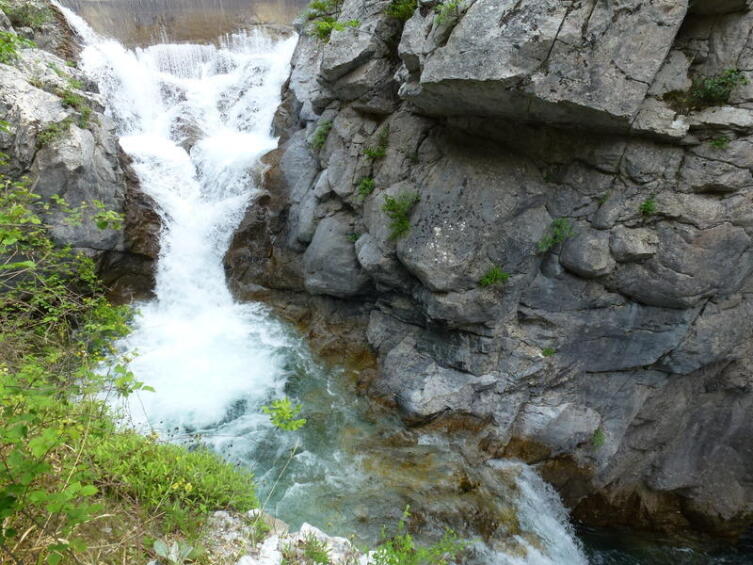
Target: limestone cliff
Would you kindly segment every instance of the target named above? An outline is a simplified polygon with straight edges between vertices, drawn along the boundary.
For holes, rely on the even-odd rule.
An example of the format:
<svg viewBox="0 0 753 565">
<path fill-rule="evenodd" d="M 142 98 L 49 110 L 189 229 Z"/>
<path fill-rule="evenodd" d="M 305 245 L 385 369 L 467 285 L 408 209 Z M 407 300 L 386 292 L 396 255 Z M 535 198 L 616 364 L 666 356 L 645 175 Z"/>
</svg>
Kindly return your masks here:
<svg viewBox="0 0 753 565">
<path fill-rule="evenodd" d="M 479 444 L 488 454 L 518 457 L 534 463 L 581 519 L 671 529 L 694 527 L 732 535 L 752 521 L 753 408 L 753 245 L 753 13 L 745 0 L 620 0 L 467 0 L 444 7 L 422 0 L 406 23 L 387 15 L 388 0 L 346 0 L 337 15 L 341 21 L 358 20 L 358 26 L 333 31 L 328 43 L 311 36 L 305 20 L 278 117 L 279 149 L 267 156 L 266 190 L 253 202 L 226 258 L 232 282 L 241 297 L 266 288 L 329 296 L 369 310 L 368 339 L 380 358 L 380 373 L 372 392 L 394 403 L 411 425 L 462 420 L 480 429 Z M 387 196 L 405 199 L 410 224 L 399 238 L 384 207 Z"/>
</svg>

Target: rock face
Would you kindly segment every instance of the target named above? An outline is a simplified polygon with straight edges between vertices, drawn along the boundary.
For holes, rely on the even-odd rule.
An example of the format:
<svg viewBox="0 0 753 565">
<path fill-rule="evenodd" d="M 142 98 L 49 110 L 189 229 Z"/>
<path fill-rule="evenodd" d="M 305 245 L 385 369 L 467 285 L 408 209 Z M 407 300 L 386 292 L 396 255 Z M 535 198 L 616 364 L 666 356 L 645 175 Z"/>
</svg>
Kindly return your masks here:
<svg viewBox="0 0 753 565">
<path fill-rule="evenodd" d="M 406 23 L 386 16 L 387 1 L 345 0 L 341 18 L 360 20 L 359 28 L 334 31 L 328 44 L 302 33 L 277 121 L 281 147 L 267 157 L 266 192 L 251 206 L 226 258 L 231 280 L 240 296 L 262 287 L 343 298 L 370 310 L 367 338 L 380 357 L 380 373 L 371 391 L 393 403 L 411 425 L 469 420 L 479 430 L 479 445 L 492 457 L 518 457 L 535 464 L 582 520 L 671 530 L 695 528 L 735 535 L 753 522 L 753 493 L 748 474 L 753 462 L 752 375 L 753 215 L 753 16 L 746 1 L 643 1 L 465 0 L 453 8 L 423 0 Z M 731 86 L 716 99 L 702 90 L 739 69 Z M 392 218 L 384 209 L 387 197 L 408 203 Z"/>
<path fill-rule="evenodd" d="M 74 35 L 57 11 L 44 2 L 11 2 L 5 6 L 9 17 L 0 12 L 6 29 L 16 34 L 11 24 L 34 26 L 18 28 L 18 34 L 33 38 L 36 44 L 51 49 L 27 48 L 19 50 L 15 59 L 0 65 L 0 119 L 8 124 L 7 130 L 0 131 L 0 151 L 8 156 L 1 171 L 14 179 L 27 178 L 32 190 L 48 202 L 60 197 L 72 208 L 81 210 L 81 221 L 74 223 L 61 207 L 53 205 L 44 216 L 54 240 L 94 256 L 99 260 L 105 281 L 113 286 L 115 294 L 124 297 L 147 294 L 152 284 L 152 264 L 158 252 L 155 236 L 160 223 L 153 211 L 153 205 L 140 190 L 134 176 L 126 171 L 127 163 L 119 147 L 112 123 L 103 113 L 103 106 L 93 84 L 74 64 L 53 53 L 76 55 Z M 95 215 L 103 209 L 124 214 L 125 229 L 98 229 Z"/>
</svg>

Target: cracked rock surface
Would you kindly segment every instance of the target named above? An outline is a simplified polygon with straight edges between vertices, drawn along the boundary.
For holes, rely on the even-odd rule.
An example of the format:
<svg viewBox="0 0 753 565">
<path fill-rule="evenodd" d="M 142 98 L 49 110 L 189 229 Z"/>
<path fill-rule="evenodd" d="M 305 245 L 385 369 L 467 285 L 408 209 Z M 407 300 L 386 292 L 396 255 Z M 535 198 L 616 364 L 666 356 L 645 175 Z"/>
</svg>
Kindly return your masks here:
<svg viewBox="0 0 753 565">
<path fill-rule="evenodd" d="M 437 18 L 434 1 L 422 1 L 405 24 L 384 15 L 388 0 L 344 0 L 343 19 L 359 19 L 359 29 L 336 30 L 325 44 L 302 31 L 277 121 L 280 147 L 266 157 L 265 189 L 249 209 L 226 258 L 232 284 L 240 296 L 260 287 L 326 296 L 370 311 L 366 336 L 380 358 L 380 373 L 370 392 L 392 402 L 411 426 L 466 419 L 479 429 L 478 444 L 491 457 L 517 457 L 532 463 L 558 489 L 577 517 L 593 523 L 737 534 L 753 522 L 753 417 L 751 294 L 753 285 L 753 16 L 747 1 L 627 0 L 607 3 L 594 0 L 465 0 L 449 18 Z M 684 110 L 673 102 L 730 69 L 742 75 L 726 99 Z M 384 206 L 386 196 L 417 195 L 419 200 L 407 211 L 408 231 L 396 239 Z M 333 126 L 320 149 L 309 143 L 318 124 L 328 122 Z M 494 266 L 509 275 L 495 284 L 480 284 Z M 363 179 L 373 180 L 373 190 L 359 190 Z"/>
</svg>

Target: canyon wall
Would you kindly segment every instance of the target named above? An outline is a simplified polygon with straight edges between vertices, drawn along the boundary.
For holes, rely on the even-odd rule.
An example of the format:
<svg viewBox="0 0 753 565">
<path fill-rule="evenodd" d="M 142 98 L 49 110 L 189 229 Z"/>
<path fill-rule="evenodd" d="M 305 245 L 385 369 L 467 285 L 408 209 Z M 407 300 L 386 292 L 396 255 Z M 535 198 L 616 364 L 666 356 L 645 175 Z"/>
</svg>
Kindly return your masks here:
<svg viewBox="0 0 753 565">
<path fill-rule="evenodd" d="M 695 528 L 733 536 L 748 526 L 753 516 L 753 399 L 751 367 L 753 339 L 753 13 L 745 0 L 570 0 L 469 0 L 444 6 L 422 0 L 407 22 L 391 16 L 387 0 L 346 0 L 335 16 L 358 24 L 333 30 L 327 42 L 311 35 L 312 21 L 299 21 L 300 40 L 276 122 L 281 146 L 267 156 L 263 190 L 257 193 L 225 259 L 236 295 L 250 298 L 267 289 L 323 299 L 334 310 L 367 312 L 366 338 L 379 357 L 379 373 L 370 392 L 397 407 L 407 424 L 475 428 L 480 448 L 490 457 L 516 457 L 534 464 L 582 520 L 677 531 Z"/>
<path fill-rule="evenodd" d="M 104 279 L 112 288 L 114 298 L 125 301 L 150 294 L 153 283 L 153 270 L 158 251 L 156 239 L 161 224 L 150 199 L 139 190 L 138 182 L 118 144 L 114 123 L 104 114 L 105 107 L 94 82 L 75 67 L 80 48 L 74 33 L 57 10 L 42 0 L 29 1 L 13 0 L 4 5 L 7 15 L 0 10 L 0 31 L 30 42 L 19 49 L 0 66 L 0 120 L 8 125 L 0 130 L 0 152 L 6 156 L 0 172 L 15 180 L 27 179 L 28 187 L 51 206 L 43 215 L 57 244 L 70 246 L 97 259 Z M 101 229 L 96 226 L 97 214 L 103 211 L 113 211 L 124 215 L 123 229 Z M 57 198 L 64 200 L 64 205 L 51 204 Z M 67 207 L 77 211 L 73 214 L 65 211 Z"/>
</svg>

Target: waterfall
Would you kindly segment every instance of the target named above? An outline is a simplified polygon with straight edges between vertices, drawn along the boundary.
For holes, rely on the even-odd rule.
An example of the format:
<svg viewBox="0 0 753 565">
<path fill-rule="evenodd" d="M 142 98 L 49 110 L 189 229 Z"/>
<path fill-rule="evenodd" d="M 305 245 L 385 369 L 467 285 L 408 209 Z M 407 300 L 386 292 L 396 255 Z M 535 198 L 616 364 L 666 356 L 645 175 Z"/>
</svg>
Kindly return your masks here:
<svg viewBox="0 0 753 565">
<path fill-rule="evenodd" d="M 59 7 L 86 43 L 80 59 L 83 69 L 96 80 L 124 151 L 131 157 L 143 191 L 156 201 L 163 226 L 156 278 L 156 299 L 139 305 L 132 333 L 117 345 L 135 358 L 130 365 L 137 378 L 157 391 L 135 395 L 125 408 L 134 426 L 178 440 L 185 435 L 197 437 L 231 459 L 252 467 L 271 500 L 267 509 L 294 525 L 305 519 L 343 536 L 357 529 L 364 512 L 375 522 L 357 532 L 373 542 L 382 524 L 377 518 L 399 515 L 411 491 L 439 497 L 446 496 L 438 485 L 449 464 L 462 466 L 449 448 L 425 444 L 409 449 L 379 443 L 379 438 L 395 432 L 400 425 L 386 416 L 367 422 L 365 403 L 343 385 L 336 371 L 324 369 L 309 356 L 304 343 L 260 305 L 236 303 L 227 288 L 221 259 L 258 182 L 259 158 L 278 143 L 269 132 L 297 38 L 271 38 L 260 29 L 226 36 L 215 45 L 162 44 L 128 50 L 113 39 L 101 38 L 75 13 Z M 523 533 L 517 536 L 517 551 L 509 554 L 500 549 L 480 549 L 478 563 L 578 565 L 586 562 L 557 495 L 525 465 L 497 461 L 498 470 L 517 469 L 514 487 L 498 486 L 508 499 L 517 498 L 518 517 Z M 309 423 L 293 441 L 273 429 L 259 410 L 262 405 L 285 392 L 304 402 Z M 414 460 L 424 466 L 409 474 L 406 485 L 391 467 L 397 461 Z M 279 461 L 289 453 L 294 441 L 301 446 L 293 455 L 276 491 L 268 487 L 279 479 Z M 427 472 L 426 459 L 441 461 Z M 373 470 L 379 466 L 388 470 L 384 475 Z"/>
</svg>

